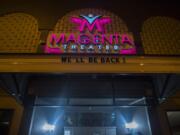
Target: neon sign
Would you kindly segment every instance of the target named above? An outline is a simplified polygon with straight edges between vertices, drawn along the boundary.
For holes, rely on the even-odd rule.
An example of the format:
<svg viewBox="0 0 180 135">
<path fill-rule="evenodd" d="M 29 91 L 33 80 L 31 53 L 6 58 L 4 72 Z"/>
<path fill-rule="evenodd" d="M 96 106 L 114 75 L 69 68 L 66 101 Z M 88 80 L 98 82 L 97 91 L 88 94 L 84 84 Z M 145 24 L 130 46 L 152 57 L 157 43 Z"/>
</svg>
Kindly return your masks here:
<svg viewBox="0 0 180 135">
<path fill-rule="evenodd" d="M 91 14 L 87 15 L 89 16 L 81 15 L 79 16 L 82 18 L 77 17 L 73 17 L 72 16 L 71 21 L 74 23 L 79 25 L 79 28 L 78 28 L 80 32 L 84 32 L 86 27 L 88 28 L 89 32 L 91 32 L 95 29 L 93 28 L 96 28 L 98 32 L 104 33 L 105 31 L 104 26 L 105 24 L 109 24 L 111 21 L 112 20 L 108 17 L 103 17 L 99 15 L 94 16 Z"/>
<path fill-rule="evenodd" d="M 114 33 L 112 34 L 105 31 L 106 25 L 110 25 L 112 21 L 110 17 L 107 17 L 99 15 L 94 15 L 90 14 L 88 15 L 81 15 L 78 17 L 74 17 L 74 16 L 70 18 L 70 21 L 75 24 L 77 31 L 78 32 L 72 33 L 53 33 L 53 32 L 49 34 L 45 48 L 45 52 L 48 53 L 62 54 L 63 53 L 99 53 L 120 54 L 136 54 L 136 50 L 133 39 L 132 35 L 131 35 L 127 33 Z"/>
</svg>

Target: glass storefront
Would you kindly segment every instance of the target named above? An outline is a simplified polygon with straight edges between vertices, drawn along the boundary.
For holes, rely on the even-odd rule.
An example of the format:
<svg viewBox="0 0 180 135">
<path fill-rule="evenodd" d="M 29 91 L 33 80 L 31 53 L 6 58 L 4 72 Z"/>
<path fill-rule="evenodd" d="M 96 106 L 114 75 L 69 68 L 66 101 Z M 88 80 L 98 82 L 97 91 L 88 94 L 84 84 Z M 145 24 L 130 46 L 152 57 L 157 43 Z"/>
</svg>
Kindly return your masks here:
<svg viewBox="0 0 180 135">
<path fill-rule="evenodd" d="M 37 103 L 34 107 L 33 113 L 29 135 L 39 135 L 43 134 L 52 135 L 84 135 L 82 134 L 91 135 L 151 135 L 151 131 L 149 121 L 149 117 L 147 111 L 147 106 L 139 105 L 134 106 L 129 104 L 129 106 L 118 106 L 96 105 L 79 105 L 73 106 L 75 105 L 69 106 L 58 106 L 46 105 L 48 101 L 43 105 L 39 105 Z M 134 100 L 133 102 L 138 102 L 138 100 Z M 123 99 L 124 101 L 129 99 Z"/>
<path fill-rule="evenodd" d="M 176 110 L 180 110 L 180 99 L 172 100 L 166 104 L 166 102 L 176 91 L 180 90 L 180 47 L 180 24 L 178 12 L 179 8 L 176 3 L 160 2 L 150 3 L 146 1 L 142 2 L 122 1 L 117 2 L 101 1 L 72 1 L 64 2 L 58 1 L 54 2 L 50 1 L 32 1 L 20 3 L 16 0 L 13 3 L 8 0 L 1 5 L 0 28 L 0 89 L 5 90 L 8 94 L 0 97 L 0 135 L 75 135 L 162 135 L 167 134 L 180 135 L 180 113 L 172 111 L 165 112 L 171 107 Z M 13 109 L 14 113 L 10 110 L 2 110 L 7 109 Z M 8 95 L 10 98 L 4 97 Z"/>
</svg>

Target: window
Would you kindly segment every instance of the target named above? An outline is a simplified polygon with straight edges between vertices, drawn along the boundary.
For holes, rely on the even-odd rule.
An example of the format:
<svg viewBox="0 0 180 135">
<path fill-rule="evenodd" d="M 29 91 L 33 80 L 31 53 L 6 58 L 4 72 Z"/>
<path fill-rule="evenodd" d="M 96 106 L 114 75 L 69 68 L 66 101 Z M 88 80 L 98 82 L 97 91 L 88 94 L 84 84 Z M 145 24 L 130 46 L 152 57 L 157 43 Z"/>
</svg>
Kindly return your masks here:
<svg viewBox="0 0 180 135">
<path fill-rule="evenodd" d="M 71 135 L 71 134 L 70 130 L 64 130 L 64 135 Z"/>
<path fill-rule="evenodd" d="M 172 133 L 172 135 L 180 135 L 180 111 L 168 111 L 167 113 L 168 119 Z"/>
</svg>

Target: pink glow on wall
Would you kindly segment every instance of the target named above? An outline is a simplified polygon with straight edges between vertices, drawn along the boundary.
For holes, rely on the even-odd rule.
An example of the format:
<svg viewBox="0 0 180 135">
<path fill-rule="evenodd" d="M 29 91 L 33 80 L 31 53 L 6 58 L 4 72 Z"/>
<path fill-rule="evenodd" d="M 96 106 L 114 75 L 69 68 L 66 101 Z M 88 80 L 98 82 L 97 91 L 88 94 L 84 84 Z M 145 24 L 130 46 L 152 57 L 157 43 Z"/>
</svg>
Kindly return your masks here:
<svg viewBox="0 0 180 135">
<path fill-rule="evenodd" d="M 110 24 L 112 21 L 110 17 L 104 17 L 100 15 L 94 15 L 91 14 L 87 15 L 81 15 L 78 17 L 71 17 L 70 19 L 72 23 L 76 24 L 77 28 L 77 32 L 75 33 L 70 33 L 72 32 L 66 33 L 50 33 L 48 37 L 47 44 L 46 44 L 44 49 L 45 53 L 57 54 L 70 53 L 89 53 L 89 50 L 93 51 L 90 53 L 100 53 L 98 52 L 106 53 L 108 52 L 109 54 L 113 53 L 124 54 L 124 55 L 129 54 L 136 54 L 136 49 L 132 35 L 128 33 L 106 33 L 105 29 L 105 25 Z M 107 51 L 106 46 L 110 46 L 108 51 Z M 87 29 L 90 32 L 86 33 Z M 97 47 L 101 45 L 101 48 Z M 103 47 L 103 52 L 102 50 Z"/>
<path fill-rule="evenodd" d="M 120 50 L 119 54 L 136 54 L 136 49 L 134 48 L 130 49 L 124 49 Z"/>
<path fill-rule="evenodd" d="M 59 49 L 61 48 L 49 48 L 48 45 L 45 45 L 44 50 L 45 53 L 49 53 L 58 54 L 64 53 Z"/>
</svg>

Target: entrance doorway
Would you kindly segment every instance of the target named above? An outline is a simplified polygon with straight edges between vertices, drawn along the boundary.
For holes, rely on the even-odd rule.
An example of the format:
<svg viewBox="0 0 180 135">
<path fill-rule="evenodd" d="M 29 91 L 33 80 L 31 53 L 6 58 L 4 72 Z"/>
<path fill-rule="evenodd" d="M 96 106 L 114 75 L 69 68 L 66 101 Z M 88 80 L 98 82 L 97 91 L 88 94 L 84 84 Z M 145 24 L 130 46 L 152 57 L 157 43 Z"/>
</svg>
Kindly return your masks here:
<svg viewBox="0 0 180 135">
<path fill-rule="evenodd" d="M 136 134 L 139 135 L 151 135 L 151 131 L 149 122 L 149 118 L 147 110 L 147 107 L 145 103 L 145 98 L 137 99 L 116 99 L 116 101 L 125 102 L 130 105 L 124 106 L 120 105 L 116 106 L 110 105 L 111 99 L 68 99 L 71 105 L 62 105 L 68 100 L 64 98 L 63 99 L 43 98 L 40 97 L 36 99 L 36 103 L 34 107 L 31 122 L 31 126 L 30 130 L 29 135 L 42 135 L 40 134 L 49 135 L 132 135 Z M 91 106 L 87 104 L 92 103 Z"/>
</svg>

